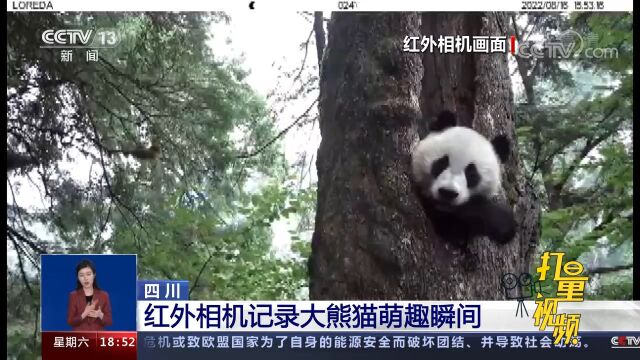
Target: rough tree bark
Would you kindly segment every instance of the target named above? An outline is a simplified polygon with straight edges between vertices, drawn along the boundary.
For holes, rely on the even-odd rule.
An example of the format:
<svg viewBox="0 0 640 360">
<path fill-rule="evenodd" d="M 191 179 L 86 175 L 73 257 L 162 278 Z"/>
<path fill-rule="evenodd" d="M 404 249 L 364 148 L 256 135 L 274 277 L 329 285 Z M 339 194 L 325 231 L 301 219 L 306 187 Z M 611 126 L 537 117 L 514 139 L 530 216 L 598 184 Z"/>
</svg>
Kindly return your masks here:
<svg viewBox="0 0 640 360">
<path fill-rule="evenodd" d="M 486 239 L 475 239 L 471 246 L 471 256 L 466 256 L 434 235 L 432 227 L 421 208 L 410 183 L 410 151 L 419 139 L 418 132 L 440 110 L 446 107 L 457 112 L 465 125 L 471 126 L 487 136 L 505 132 L 515 141 L 511 87 L 505 54 L 423 54 L 402 52 L 404 36 L 438 35 L 505 35 L 499 24 L 507 24 L 504 14 L 432 14 L 399 13 L 369 14 L 337 13 L 330 22 L 320 83 L 320 127 L 322 138 L 317 157 L 318 197 L 315 229 L 312 240 L 312 254 L 309 260 L 310 299 L 499 299 L 503 297 L 500 282 L 502 273 L 527 271 L 530 263 L 530 245 L 537 243 L 539 215 L 537 203 L 525 189 L 518 156 L 512 157 L 506 167 L 504 193 L 514 208 L 520 226 L 517 240 L 499 249 Z"/>
</svg>

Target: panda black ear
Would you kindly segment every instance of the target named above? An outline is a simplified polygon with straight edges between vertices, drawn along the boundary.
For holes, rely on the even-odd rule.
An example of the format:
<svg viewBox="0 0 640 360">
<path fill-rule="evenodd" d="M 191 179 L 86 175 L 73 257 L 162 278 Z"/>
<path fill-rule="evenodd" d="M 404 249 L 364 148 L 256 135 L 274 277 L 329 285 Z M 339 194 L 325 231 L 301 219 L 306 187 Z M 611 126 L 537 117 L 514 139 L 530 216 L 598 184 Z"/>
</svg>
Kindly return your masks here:
<svg viewBox="0 0 640 360">
<path fill-rule="evenodd" d="M 497 135 L 491 142 L 493 147 L 501 162 L 504 163 L 508 160 L 510 153 L 510 141 L 506 135 Z"/>
<path fill-rule="evenodd" d="M 430 132 L 438 132 L 442 131 L 447 128 L 456 126 L 457 122 L 456 115 L 452 112 L 448 110 L 444 110 L 438 114 L 437 118 L 435 122 L 431 123 L 429 128 Z"/>
</svg>

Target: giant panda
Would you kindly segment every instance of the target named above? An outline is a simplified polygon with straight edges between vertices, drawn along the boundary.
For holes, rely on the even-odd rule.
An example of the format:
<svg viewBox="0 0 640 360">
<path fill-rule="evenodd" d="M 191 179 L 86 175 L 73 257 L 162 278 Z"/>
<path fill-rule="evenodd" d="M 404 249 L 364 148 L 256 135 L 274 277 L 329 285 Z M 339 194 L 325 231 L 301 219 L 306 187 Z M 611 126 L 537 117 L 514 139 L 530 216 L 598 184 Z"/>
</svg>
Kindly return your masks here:
<svg viewBox="0 0 640 360">
<path fill-rule="evenodd" d="M 453 242 L 459 245 L 466 245 L 474 237 L 485 236 L 501 245 L 510 242 L 515 236 L 516 224 L 513 212 L 508 206 L 499 203 L 493 199 L 501 187 L 501 165 L 507 161 L 509 156 L 510 140 L 504 135 L 499 135 L 490 140 L 471 128 L 457 125 L 456 115 L 450 111 L 446 110 L 441 112 L 430 126 L 428 135 L 418 143 L 411 155 L 411 164 L 414 187 L 437 235 L 444 240 Z"/>
</svg>

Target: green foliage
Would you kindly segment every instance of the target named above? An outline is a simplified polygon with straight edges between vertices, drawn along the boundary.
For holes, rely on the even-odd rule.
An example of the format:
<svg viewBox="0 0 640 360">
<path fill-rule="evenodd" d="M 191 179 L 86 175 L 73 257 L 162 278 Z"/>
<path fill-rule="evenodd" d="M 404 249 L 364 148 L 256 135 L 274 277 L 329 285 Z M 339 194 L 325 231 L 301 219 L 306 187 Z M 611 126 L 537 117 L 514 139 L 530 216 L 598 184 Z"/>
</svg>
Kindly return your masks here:
<svg viewBox="0 0 640 360">
<path fill-rule="evenodd" d="M 631 273 L 627 273 L 620 275 L 611 275 L 602 277 L 602 282 L 598 291 L 590 297 L 593 300 L 608 300 L 612 299 L 621 300 L 626 300 L 630 301 L 634 299 L 632 298 L 633 290 L 633 278 Z"/>
<path fill-rule="evenodd" d="M 271 251 L 271 223 L 297 210 L 286 204 L 305 202 L 306 191 L 296 194 L 274 182 L 263 187 L 259 193 L 249 194 L 232 210 L 220 212 L 219 208 L 206 201 L 197 206 L 191 206 L 180 199 L 175 199 L 159 206 L 170 209 L 168 216 L 154 224 L 149 230 L 149 237 L 141 235 L 138 241 L 132 228 L 122 226 L 112 237 L 115 250 L 120 253 L 133 252 L 144 254 L 139 261 L 140 276 L 146 278 L 178 278 L 191 280 L 191 299 L 296 299 L 300 290 L 306 284 L 306 257 L 296 256 L 290 259 L 279 257 Z"/>
<path fill-rule="evenodd" d="M 28 326 L 17 327 L 14 325 L 7 328 L 7 352 L 8 356 L 7 359 L 15 360 L 30 359 L 41 359 L 41 350 L 40 337 L 38 334 L 36 342 L 34 339 L 33 327 L 29 328 Z"/>
<path fill-rule="evenodd" d="M 39 359 L 41 354 L 40 347 L 40 343 L 41 339 L 38 332 L 34 332 L 34 325 L 36 325 L 39 314 L 37 311 L 39 305 L 38 300 L 40 296 L 39 289 L 39 284 L 36 282 L 30 282 L 30 288 L 34 293 L 29 292 L 21 275 L 9 268 L 7 275 L 7 318 L 8 322 L 7 331 L 7 349 L 8 359 Z"/>
<path fill-rule="evenodd" d="M 585 42 L 584 46 L 614 49 L 609 52 L 618 56 L 598 58 L 579 55 L 562 64 L 558 61 L 550 66 L 561 68 L 572 80 L 561 80 L 549 72 L 534 72 L 536 102 L 518 105 L 517 131 L 521 154 L 528 178 L 543 200 L 542 237 L 539 251 L 561 251 L 566 253 L 566 261 L 579 260 L 588 268 L 600 267 L 592 254 L 602 252 L 606 263 L 614 251 L 632 241 L 632 197 L 633 181 L 631 133 L 633 120 L 632 14 L 573 14 L 567 21 L 558 20 L 558 15 L 536 15 L 536 23 L 544 25 L 538 30 L 543 33 L 550 29 L 562 31 L 570 28 L 581 34 Z M 630 287 L 622 287 L 613 292 L 613 286 L 595 281 L 588 293 L 592 298 L 624 299 L 630 296 Z M 608 278 L 614 277 L 623 282 L 632 282 L 627 273 L 601 275 Z M 534 69 L 540 64 L 526 64 Z M 590 274 L 597 279 L 600 274 Z"/>
<path fill-rule="evenodd" d="M 273 251 L 273 224 L 290 218 L 300 223 L 309 218 L 315 204 L 315 188 L 299 189 L 287 175 L 288 166 L 275 139 L 274 121 L 266 104 L 245 82 L 246 73 L 237 61 L 221 61 L 207 45 L 211 23 L 228 20 L 225 15 L 193 13 L 109 14 L 32 14 L 16 13 L 8 15 L 8 92 L 15 91 L 8 98 L 8 150 L 36 159 L 38 163 L 18 168 L 12 181 L 16 188 L 35 179 L 45 195 L 46 207 L 33 209 L 12 203 L 6 224 L 22 237 L 10 237 L 20 250 L 19 258 L 37 267 L 37 245 L 53 253 L 138 253 L 139 278 L 191 280 L 191 299 L 295 299 L 304 297 L 309 239 L 296 231 L 289 254 L 280 254 Z M 116 28 L 123 39 L 114 49 L 99 49 L 99 62 L 85 62 L 80 52 L 72 65 L 59 61 L 59 52 L 40 48 L 39 34 L 45 29 L 69 26 Z M 26 305 L 10 317 L 8 345 L 16 358 L 33 358 L 33 332 L 39 295 L 27 294 L 21 278 L 15 278 L 7 295 L 8 303 Z M 158 161 L 140 160 L 122 155 L 109 155 L 109 151 L 146 147 L 158 143 L 163 151 Z M 28 229 L 31 224 L 43 224 L 55 239 L 47 242 Z M 25 280 L 37 288 L 38 273 Z M 31 100 L 22 95 L 36 87 Z"/>
<path fill-rule="evenodd" d="M 573 13 L 571 21 L 575 29 L 585 34 L 592 34 L 596 35 L 591 44 L 592 47 L 611 49 L 616 49 L 617 56 L 599 59 L 590 59 L 590 61 L 585 61 L 584 66 L 598 70 L 609 71 L 616 73 L 626 73 L 632 67 L 633 61 L 633 17 L 632 13 L 624 13 L 612 15 L 610 14 L 584 14 Z"/>
</svg>

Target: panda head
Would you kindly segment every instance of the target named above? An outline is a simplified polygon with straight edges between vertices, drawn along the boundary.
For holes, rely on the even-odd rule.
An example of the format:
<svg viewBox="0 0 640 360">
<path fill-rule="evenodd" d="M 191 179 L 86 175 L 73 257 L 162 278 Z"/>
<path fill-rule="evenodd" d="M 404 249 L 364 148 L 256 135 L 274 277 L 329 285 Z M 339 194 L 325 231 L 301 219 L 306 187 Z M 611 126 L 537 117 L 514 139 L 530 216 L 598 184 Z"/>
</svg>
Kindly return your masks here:
<svg viewBox="0 0 640 360">
<path fill-rule="evenodd" d="M 457 126 L 456 116 L 451 111 L 443 111 L 438 116 L 436 121 L 430 126 L 429 134 L 419 142 L 412 154 L 412 171 L 416 182 L 422 194 L 435 202 L 439 207 L 450 208 L 464 204 L 476 195 L 488 197 L 497 193 L 501 185 L 500 164 L 507 161 L 509 154 L 510 143 L 506 135 L 499 135 L 490 140 L 469 127 Z"/>
</svg>

